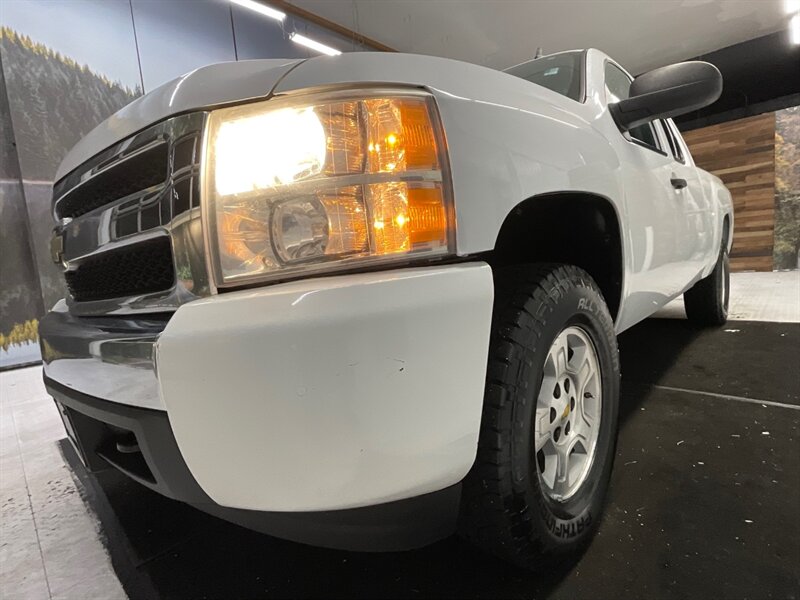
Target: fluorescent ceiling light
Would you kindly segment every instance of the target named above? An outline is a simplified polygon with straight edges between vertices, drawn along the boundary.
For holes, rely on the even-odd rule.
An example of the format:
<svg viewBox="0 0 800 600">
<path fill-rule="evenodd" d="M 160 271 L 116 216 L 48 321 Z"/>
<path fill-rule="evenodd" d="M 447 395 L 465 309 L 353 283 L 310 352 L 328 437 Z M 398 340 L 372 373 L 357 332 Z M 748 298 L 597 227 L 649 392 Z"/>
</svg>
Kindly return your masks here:
<svg viewBox="0 0 800 600">
<path fill-rule="evenodd" d="M 320 52 L 331 56 L 340 55 L 341 51 L 316 41 L 297 33 L 292 33 L 290 36 L 291 40 L 299 44 Z"/>
<path fill-rule="evenodd" d="M 790 33 L 791 42 L 796 45 L 800 45 L 800 12 L 791 18 L 789 27 Z"/>
<path fill-rule="evenodd" d="M 286 17 L 285 13 L 270 7 L 254 0 L 230 0 L 231 2 L 259 13 L 263 15 L 282 22 Z"/>
</svg>

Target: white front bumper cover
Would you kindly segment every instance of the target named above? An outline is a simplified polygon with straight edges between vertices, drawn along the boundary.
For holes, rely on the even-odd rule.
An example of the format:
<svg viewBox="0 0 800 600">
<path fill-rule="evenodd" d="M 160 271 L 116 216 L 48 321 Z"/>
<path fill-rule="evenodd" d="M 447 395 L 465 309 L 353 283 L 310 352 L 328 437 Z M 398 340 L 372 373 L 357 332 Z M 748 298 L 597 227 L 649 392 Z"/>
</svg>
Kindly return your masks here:
<svg viewBox="0 0 800 600">
<path fill-rule="evenodd" d="M 480 423 L 493 298 L 492 269 L 485 263 L 461 264 L 319 278 L 215 296 L 182 306 L 172 317 L 157 344 L 157 370 L 161 393 L 179 449 L 194 478 L 212 500 L 222 506 L 262 511 L 328 511 L 385 503 L 441 490 L 462 480 L 474 462 Z"/>
</svg>

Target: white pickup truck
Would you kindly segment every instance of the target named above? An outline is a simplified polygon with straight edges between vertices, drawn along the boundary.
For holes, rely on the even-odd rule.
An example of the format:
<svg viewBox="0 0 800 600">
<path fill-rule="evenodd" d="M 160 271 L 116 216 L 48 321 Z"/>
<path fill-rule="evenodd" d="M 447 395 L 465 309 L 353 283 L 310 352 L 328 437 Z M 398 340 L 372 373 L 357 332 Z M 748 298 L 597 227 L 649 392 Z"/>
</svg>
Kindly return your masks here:
<svg viewBox="0 0 800 600">
<path fill-rule="evenodd" d="M 526 567 L 587 543 L 598 524 L 615 453 L 620 375 L 616 336 L 683 293 L 689 318 L 705 325 L 725 322 L 728 302 L 728 258 L 733 220 L 730 194 L 718 179 L 697 168 L 671 117 L 705 106 L 718 98 L 722 84 L 717 68 L 703 62 L 678 63 L 634 78 L 597 49 L 553 54 L 501 72 L 452 60 L 394 53 L 356 53 L 305 60 L 260 60 L 210 65 L 172 81 L 134 101 L 88 134 L 62 161 L 54 188 L 52 259 L 63 265 L 69 293 L 42 321 L 40 329 L 45 379 L 79 455 L 90 470 L 115 467 L 155 491 L 263 532 L 312 544 L 364 550 L 410 549 L 458 531 L 491 552 Z"/>
</svg>

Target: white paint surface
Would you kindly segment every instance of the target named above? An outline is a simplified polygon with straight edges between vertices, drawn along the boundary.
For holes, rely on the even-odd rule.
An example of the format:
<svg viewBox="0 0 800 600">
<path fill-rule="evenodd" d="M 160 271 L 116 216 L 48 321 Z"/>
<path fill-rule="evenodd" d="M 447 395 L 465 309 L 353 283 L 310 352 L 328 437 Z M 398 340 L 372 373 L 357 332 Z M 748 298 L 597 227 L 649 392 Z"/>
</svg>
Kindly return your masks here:
<svg viewBox="0 0 800 600">
<path fill-rule="evenodd" d="M 476 451 L 483 396 L 493 295 L 491 269 L 484 263 L 467 264 L 315 279 L 223 295 L 184 305 L 176 313 L 159 341 L 158 368 L 163 398 L 179 448 L 192 474 L 211 499 L 224 506 L 267 511 L 335 510 L 391 501 L 440 490 L 461 480 L 472 465 Z"/>
</svg>

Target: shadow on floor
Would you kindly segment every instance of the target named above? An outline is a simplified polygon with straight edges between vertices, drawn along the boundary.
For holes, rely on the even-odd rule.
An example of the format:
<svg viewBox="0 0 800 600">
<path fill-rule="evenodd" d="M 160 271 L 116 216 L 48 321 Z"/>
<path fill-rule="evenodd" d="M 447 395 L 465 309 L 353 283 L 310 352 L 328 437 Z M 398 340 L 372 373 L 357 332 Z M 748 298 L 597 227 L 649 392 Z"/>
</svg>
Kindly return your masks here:
<svg viewBox="0 0 800 600">
<path fill-rule="evenodd" d="M 319 549 L 271 538 L 210 517 L 187 506 L 162 497 L 110 470 L 93 477 L 85 473 L 67 442 L 61 443 L 90 509 L 97 514 L 117 574 L 130 598 L 239 597 L 353 597 L 566 598 L 635 596 L 682 597 L 692 596 L 797 597 L 799 588 L 796 565 L 800 563 L 800 533 L 794 517 L 800 497 L 800 458 L 796 450 L 800 411 L 706 398 L 651 387 L 659 385 L 800 404 L 800 381 L 790 368 L 796 362 L 800 325 L 736 323 L 736 333 L 719 330 L 698 331 L 682 320 L 649 320 L 619 337 L 624 381 L 620 440 L 608 508 L 597 538 L 586 553 L 552 571 L 530 574 L 491 558 L 454 537 L 420 550 L 402 553 L 366 554 Z"/>
</svg>

